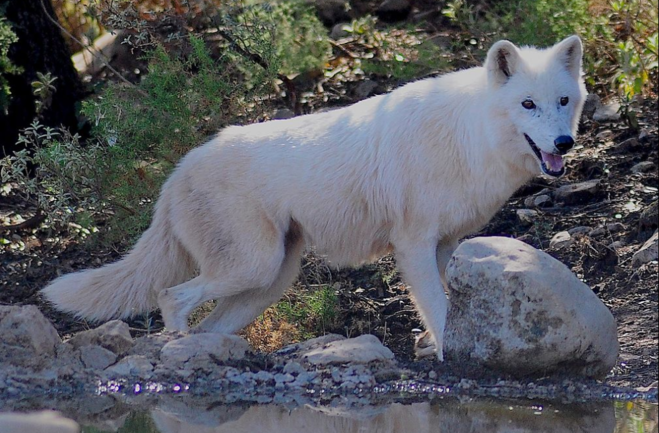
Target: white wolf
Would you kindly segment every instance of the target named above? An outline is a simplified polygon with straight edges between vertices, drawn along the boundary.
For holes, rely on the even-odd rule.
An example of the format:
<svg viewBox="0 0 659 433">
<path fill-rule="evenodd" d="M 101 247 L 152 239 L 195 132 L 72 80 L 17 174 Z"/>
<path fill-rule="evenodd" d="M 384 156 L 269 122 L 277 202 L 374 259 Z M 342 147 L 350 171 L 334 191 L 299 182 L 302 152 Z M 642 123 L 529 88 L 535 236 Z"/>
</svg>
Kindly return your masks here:
<svg viewBox="0 0 659 433">
<path fill-rule="evenodd" d="M 197 331 L 231 333 L 239 331 L 279 298 L 299 273 L 300 256 L 306 245 L 313 245 L 336 265 L 358 264 L 392 251 L 426 327 L 431 332 L 440 361 L 448 302 L 443 287 L 445 267 L 459 239 L 481 228 L 519 187 L 540 173 L 559 177 L 564 171 L 562 156 L 571 148 L 586 93 L 581 77 L 582 43 L 575 35 L 547 49 L 519 48 L 505 39 L 492 45 L 483 66 L 419 81 L 339 110 L 226 129 L 209 142 L 187 154 L 164 185 L 149 229 L 122 260 L 104 267 L 61 276 L 42 291 L 58 308 L 95 321 L 123 317 L 160 307 L 167 329 L 188 330 L 188 314 L 206 300 L 219 300 L 217 307 L 198 327 Z"/>
</svg>

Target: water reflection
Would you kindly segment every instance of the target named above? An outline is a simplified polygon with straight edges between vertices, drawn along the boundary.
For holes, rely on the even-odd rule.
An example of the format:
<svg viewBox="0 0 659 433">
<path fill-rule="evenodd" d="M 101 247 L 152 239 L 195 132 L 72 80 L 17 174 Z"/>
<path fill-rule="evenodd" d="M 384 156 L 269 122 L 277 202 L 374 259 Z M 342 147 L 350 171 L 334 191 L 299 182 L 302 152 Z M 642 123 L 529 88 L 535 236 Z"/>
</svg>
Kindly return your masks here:
<svg viewBox="0 0 659 433">
<path fill-rule="evenodd" d="M 191 405 L 190 400 L 173 399 L 161 402 L 147 413 L 131 413 L 129 417 L 119 416 L 123 426 L 117 429 L 117 425 L 94 423 L 95 427 L 82 428 L 84 433 L 103 431 L 158 433 L 412 433 L 622 433 L 657 433 L 657 406 L 645 403 L 613 403 L 563 406 L 518 405 L 479 400 L 463 402 L 442 400 L 434 403 L 392 404 L 380 407 L 372 406 L 348 409 L 336 407 L 316 407 L 306 406 L 289 409 L 275 405 L 245 407 L 235 406 Z"/>
</svg>

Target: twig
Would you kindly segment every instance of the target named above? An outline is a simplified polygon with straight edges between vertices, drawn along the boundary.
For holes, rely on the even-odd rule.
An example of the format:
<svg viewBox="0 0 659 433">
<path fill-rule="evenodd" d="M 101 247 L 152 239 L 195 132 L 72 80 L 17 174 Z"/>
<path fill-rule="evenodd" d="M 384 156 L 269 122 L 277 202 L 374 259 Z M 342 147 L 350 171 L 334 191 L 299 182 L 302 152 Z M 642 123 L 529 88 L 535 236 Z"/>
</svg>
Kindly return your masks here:
<svg viewBox="0 0 659 433">
<path fill-rule="evenodd" d="M 0 231 L 15 231 L 33 228 L 39 225 L 46 219 L 46 215 L 43 214 L 40 209 L 37 209 L 36 214 L 30 218 L 20 223 L 14 224 L 12 225 L 0 226 Z"/>
<path fill-rule="evenodd" d="M 329 44 L 338 49 L 351 58 L 358 58 L 358 56 L 346 48 L 342 45 L 328 38 Z"/>
</svg>

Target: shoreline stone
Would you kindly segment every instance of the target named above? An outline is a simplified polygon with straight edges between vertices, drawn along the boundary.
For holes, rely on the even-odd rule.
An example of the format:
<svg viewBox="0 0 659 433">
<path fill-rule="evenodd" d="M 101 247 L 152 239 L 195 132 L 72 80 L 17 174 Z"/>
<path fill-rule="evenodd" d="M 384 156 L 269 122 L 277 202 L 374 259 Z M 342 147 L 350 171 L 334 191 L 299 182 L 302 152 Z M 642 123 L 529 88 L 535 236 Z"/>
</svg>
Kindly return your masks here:
<svg viewBox="0 0 659 433">
<path fill-rule="evenodd" d="M 463 242 L 455 252 L 447 267 L 447 277 L 451 303 L 448 314 L 444 353 L 450 358 L 484 365 L 491 369 L 515 375 L 543 374 L 553 372 L 603 379 L 615 364 L 618 353 L 618 345 L 616 323 L 611 313 L 586 284 L 582 282 L 562 263 L 545 253 L 517 240 L 501 237 L 480 237 Z"/>
</svg>

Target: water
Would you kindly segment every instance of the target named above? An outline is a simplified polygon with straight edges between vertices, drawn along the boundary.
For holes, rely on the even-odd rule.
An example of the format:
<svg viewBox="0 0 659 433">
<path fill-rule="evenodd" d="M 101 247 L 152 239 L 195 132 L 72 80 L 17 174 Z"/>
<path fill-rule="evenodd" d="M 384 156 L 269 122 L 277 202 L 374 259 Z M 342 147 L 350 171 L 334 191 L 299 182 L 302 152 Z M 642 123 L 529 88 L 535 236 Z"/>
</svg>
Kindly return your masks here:
<svg viewBox="0 0 659 433">
<path fill-rule="evenodd" d="M 148 410 L 131 411 L 128 406 L 106 418 L 101 415 L 79 419 L 84 433 L 116 432 L 123 433 L 356 433 L 566 433 L 656 433 L 658 424 L 657 406 L 646 402 L 611 402 L 604 404 L 560 406 L 528 403 L 524 404 L 477 400 L 462 401 L 452 400 L 406 404 L 394 403 L 383 406 L 344 407 L 340 406 L 313 406 L 288 407 L 273 405 L 244 406 L 240 405 L 197 405 L 189 399 L 171 399 L 160 403 Z"/>
<path fill-rule="evenodd" d="M 124 433 L 480 433 L 658 433 L 659 419 L 656 391 L 650 394 L 604 393 L 600 390 L 574 387 L 535 387 L 519 389 L 501 384 L 474 388 L 470 394 L 461 393 L 458 389 L 413 381 L 393 381 L 368 389 L 303 388 L 297 391 L 271 387 L 222 386 L 212 382 L 199 386 L 177 383 L 158 383 L 102 382 L 87 388 L 54 388 L 29 391 L 0 399 L 0 412 L 29 412 L 46 409 L 54 409 L 79 423 L 85 433 L 117 432 Z"/>
<path fill-rule="evenodd" d="M 55 409 L 80 424 L 84 433 L 116 432 L 121 433 L 571 433 L 658 433 L 659 417 L 657 405 L 646 401 L 606 401 L 564 404 L 544 401 L 494 399 L 443 396 L 430 399 L 400 394 L 377 399 L 343 396 L 336 396 L 326 399 L 303 400 L 289 399 L 287 404 L 259 404 L 243 402 L 226 403 L 223 396 L 196 396 L 186 392 L 176 393 L 109 393 L 92 396 L 79 395 L 66 398 L 21 400 L 11 409 L 23 412 L 45 409 Z M 10 409 L 0 403 L 2 412 Z"/>
</svg>

